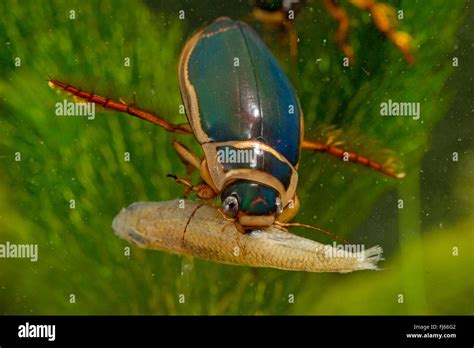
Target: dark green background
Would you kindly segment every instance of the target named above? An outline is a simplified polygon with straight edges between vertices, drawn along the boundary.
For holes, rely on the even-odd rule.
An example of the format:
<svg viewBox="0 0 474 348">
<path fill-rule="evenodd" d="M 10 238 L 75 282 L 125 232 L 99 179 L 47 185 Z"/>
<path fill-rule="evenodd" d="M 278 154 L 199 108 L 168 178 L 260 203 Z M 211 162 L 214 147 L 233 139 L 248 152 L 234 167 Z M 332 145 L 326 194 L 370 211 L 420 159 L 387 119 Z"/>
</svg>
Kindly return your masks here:
<svg viewBox="0 0 474 348">
<path fill-rule="evenodd" d="M 332 124 L 344 130 L 343 140 L 357 152 L 377 158 L 384 149 L 393 149 L 408 175 L 401 182 L 321 154 L 304 154 L 301 161 L 299 193 L 302 199 L 302 209 L 296 220 L 316 225 L 368 247 L 379 244 L 385 248 L 384 271 L 347 274 L 311 274 L 221 265 L 132 247 L 130 257 L 123 256 L 127 244 L 112 234 L 111 221 L 121 208 L 139 200 L 167 200 L 182 196 L 182 188 L 165 177 L 169 172 L 184 176 L 184 169 L 170 146 L 172 135 L 148 123 L 129 117 L 97 109 L 96 119 L 55 117 L 55 103 L 64 100 L 47 86 L 48 75 L 106 96 L 126 99 L 162 115 L 177 123 L 186 119 L 177 112 L 181 103 L 177 80 L 177 64 L 181 48 L 189 35 L 221 14 L 244 19 L 252 10 L 246 2 L 225 3 L 204 1 L 160 2 L 39 1 L 1 1 L 0 6 L 0 193 L 0 242 L 39 244 L 39 262 L 22 259 L 0 259 L 0 314 L 473 314 L 473 135 L 473 6 L 469 1 L 394 1 L 389 3 L 404 10 L 405 18 L 398 25 L 414 37 L 416 64 L 408 67 L 399 52 L 376 30 L 369 15 L 344 3 L 351 17 L 351 40 L 357 60 L 351 68 L 342 68 L 342 55 L 334 41 L 336 25 L 320 1 L 310 1 L 295 22 L 300 36 L 298 63 L 291 67 L 288 49 L 278 44 L 278 33 L 264 34 L 297 90 L 305 116 L 307 136 L 317 138 L 322 125 Z M 379 104 L 387 100 L 421 103 L 421 118 L 417 122 L 409 118 L 384 118 L 379 115 Z M 320 234 L 299 229 L 292 232 L 327 243 L 334 242 Z M 181 137 L 182 142 L 199 151 L 192 139 Z M 123 67 L 123 58 L 131 57 L 131 68 Z M 186 304 L 178 304 L 178 294 L 186 294 Z M 21 57 L 22 67 L 14 67 L 14 57 Z M 177 19 L 181 8 L 186 11 L 186 20 Z M 459 57 L 459 68 L 452 67 L 452 57 Z M 76 20 L 69 20 L 69 10 L 76 10 Z M 452 152 L 459 152 L 459 162 L 452 162 Z M 69 209 L 69 199 L 76 199 L 76 209 Z M 397 209 L 397 199 L 404 199 L 404 209 Z M 295 294 L 295 304 L 288 304 L 288 294 Z M 22 162 L 14 161 L 15 152 L 21 152 Z M 131 162 L 124 162 L 124 152 L 131 153 Z M 69 294 L 76 294 L 76 303 L 69 303 Z M 459 247 L 459 256 L 452 256 L 453 247 Z M 251 23 L 261 34 L 264 30 L 256 23 Z M 404 294 L 404 303 L 397 303 L 399 294 Z"/>
</svg>

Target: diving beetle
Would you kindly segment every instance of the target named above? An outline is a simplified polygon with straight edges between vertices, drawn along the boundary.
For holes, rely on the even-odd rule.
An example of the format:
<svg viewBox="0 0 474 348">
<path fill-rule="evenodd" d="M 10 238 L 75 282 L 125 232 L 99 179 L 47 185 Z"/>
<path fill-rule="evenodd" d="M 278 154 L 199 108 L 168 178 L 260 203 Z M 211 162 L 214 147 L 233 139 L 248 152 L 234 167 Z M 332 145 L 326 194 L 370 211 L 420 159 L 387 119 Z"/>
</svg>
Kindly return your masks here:
<svg viewBox="0 0 474 348">
<path fill-rule="evenodd" d="M 173 176 L 177 181 L 196 193 L 198 198 L 208 201 L 219 196 L 222 202 L 222 212 L 244 230 L 276 224 L 287 227 L 300 208 L 296 192 L 298 181 L 298 165 L 301 149 L 323 152 L 370 167 L 393 177 L 402 176 L 376 162 L 340 148 L 330 142 L 324 143 L 304 139 L 303 114 L 294 89 L 270 51 L 255 32 L 243 22 L 221 17 L 191 37 L 182 51 L 179 63 L 179 84 L 188 122 L 184 124 L 173 124 L 161 117 L 120 101 L 111 100 L 76 88 L 59 81 L 50 79 L 50 86 L 64 89 L 82 100 L 99 104 L 106 108 L 127 113 L 158 125 L 175 134 L 193 134 L 204 152 L 202 160 L 177 140 L 173 140 L 173 147 L 187 167 L 198 169 L 203 182 L 195 186 L 185 179 Z M 248 151 L 253 153 L 255 161 L 244 162 L 220 161 L 219 154 L 223 149 L 230 151 Z"/>
</svg>

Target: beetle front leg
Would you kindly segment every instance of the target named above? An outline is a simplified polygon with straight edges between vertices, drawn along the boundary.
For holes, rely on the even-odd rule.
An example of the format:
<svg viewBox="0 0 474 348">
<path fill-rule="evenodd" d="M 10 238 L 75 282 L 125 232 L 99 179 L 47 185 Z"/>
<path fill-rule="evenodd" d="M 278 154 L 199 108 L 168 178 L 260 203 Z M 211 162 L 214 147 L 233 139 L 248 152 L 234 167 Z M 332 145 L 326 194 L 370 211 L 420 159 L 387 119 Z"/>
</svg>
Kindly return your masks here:
<svg viewBox="0 0 474 348">
<path fill-rule="evenodd" d="M 210 200 L 216 197 L 218 195 L 217 194 L 210 186 L 205 183 L 201 183 L 197 185 L 194 185 L 185 179 L 179 177 L 173 174 L 167 174 L 167 177 L 173 178 L 176 182 L 186 187 L 191 191 L 195 192 L 198 198 L 203 200 L 206 201 Z"/>
<path fill-rule="evenodd" d="M 293 199 L 284 209 L 282 213 L 278 216 L 276 220 L 282 223 L 288 222 L 292 220 L 298 213 L 300 209 L 300 202 L 298 197 L 295 193 L 295 195 Z"/>
</svg>

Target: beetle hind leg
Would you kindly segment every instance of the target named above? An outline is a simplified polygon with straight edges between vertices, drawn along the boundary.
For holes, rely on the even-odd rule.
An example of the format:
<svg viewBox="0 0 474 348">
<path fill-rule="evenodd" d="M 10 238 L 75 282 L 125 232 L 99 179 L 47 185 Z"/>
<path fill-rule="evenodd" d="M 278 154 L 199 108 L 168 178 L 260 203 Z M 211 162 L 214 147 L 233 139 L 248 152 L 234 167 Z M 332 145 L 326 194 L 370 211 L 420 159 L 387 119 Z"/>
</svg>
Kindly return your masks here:
<svg viewBox="0 0 474 348">
<path fill-rule="evenodd" d="M 119 112 L 126 113 L 130 115 L 152 123 L 161 127 L 170 132 L 178 134 L 192 134 L 192 129 L 188 123 L 175 124 L 168 121 L 159 115 L 140 109 L 135 106 L 135 101 L 130 105 L 121 99 L 119 100 L 114 100 L 110 98 L 101 97 L 93 92 L 87 92 L 60 81 L 56 80 L 50 78 L 48 82 L 49 86 L 59 91 L 61 90 L 71 94 L 74 97 L 85 102 L 90 102 L 101 106 L 106 109 L 114 110 Z"/>
<path fill-rule="evenodd" d="M 371 168 L 384 174 L 398 179 L 402 178 L 406 175 L 402 172 L 396 172 L 396 166 L 393 165 L 393 159 L 390 158 L 383 164 L 373 161 L 368 158 L 359 155 L 353 152 L 347 151 L 337 146 L 341 144 L 334 142 L 334 138 L 330 137 L 326 143 L 308 140 L 304 139 L 301 146 L 302 149 L 326 153 L 339 158 L 343 160 L 343 161 L 355 163 Z"/>
</svg>

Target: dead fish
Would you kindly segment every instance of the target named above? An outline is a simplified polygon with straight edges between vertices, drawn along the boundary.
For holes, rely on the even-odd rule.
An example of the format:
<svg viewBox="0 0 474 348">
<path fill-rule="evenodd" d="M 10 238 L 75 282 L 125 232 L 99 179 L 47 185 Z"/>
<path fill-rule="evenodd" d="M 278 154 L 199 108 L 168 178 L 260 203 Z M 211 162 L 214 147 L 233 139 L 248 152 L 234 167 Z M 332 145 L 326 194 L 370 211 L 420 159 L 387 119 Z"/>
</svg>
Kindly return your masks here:
<svg viewBox="0 0 474 348">
<path fill-rule="evenodd" d="M 124 209 L 114 218 L 112 226 L 118 236 L 142 248 L 160 250 L 182 255 L 186 255 L 226 264 L 256 267 L 267 267 L 285 270 L 315 272 L 349 272 L 368 269 L 377 270 L 377 264 L 382 258 L 382 248 L 378 246 L 359 252 L 346 251 L 341 248 L 322 244 L 290 233 L 274 226 L 264 229 L 259 229 L 243 234 L 236 228 L 233 222 L 226 219 L 214 207 L 187 200 L 174 200 L 163 202 L 137 202 Z"/>
</svg>

